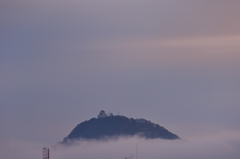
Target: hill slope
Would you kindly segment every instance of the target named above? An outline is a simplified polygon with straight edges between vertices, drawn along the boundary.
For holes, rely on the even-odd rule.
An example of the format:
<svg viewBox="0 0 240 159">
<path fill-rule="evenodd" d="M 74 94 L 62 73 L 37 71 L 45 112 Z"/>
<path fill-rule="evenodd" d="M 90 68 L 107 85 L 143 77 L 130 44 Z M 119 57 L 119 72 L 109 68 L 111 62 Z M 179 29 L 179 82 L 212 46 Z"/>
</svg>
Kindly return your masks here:
<svg viewBox="0 0 240 159">
<path fill-rule="evenodd" d="M 124 116 L 116 116 L 110 115 L 112 116 L 106 116 L 97 118 L 93 118 L 87 121 L 78 124 L 66 138 L 64 138 L 63 143 L 66 143 L 72 140 L 81 139 L 93 139 L 100 140 L 106 137 L 132 136 L 137 135 L 144 138 L 149 139 L 161 138 L 164 139 L 180 139 L 178 136 L 170 132 L 163 127 L 160 126 L 144 119 L 136 119 L 130 118 L 130 119 Z"/>
</svg>

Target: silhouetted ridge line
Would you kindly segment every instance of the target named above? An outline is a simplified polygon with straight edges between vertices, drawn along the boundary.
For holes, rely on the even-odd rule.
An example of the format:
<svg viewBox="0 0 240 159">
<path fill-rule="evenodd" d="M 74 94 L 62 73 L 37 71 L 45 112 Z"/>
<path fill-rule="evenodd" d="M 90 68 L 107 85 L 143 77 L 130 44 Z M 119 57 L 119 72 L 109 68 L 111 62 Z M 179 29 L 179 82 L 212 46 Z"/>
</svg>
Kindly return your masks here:
<svg viewBox="0 0 240 159">
<path fill-rule="evenodd" d="M 168 139 L 170 140 L 175 139 L 180 139 L 178 136 L 170 132 L 166 129 L 157 124 L 151 122 L 145 119 L 135 119 L 117 115 L 115 117 L 111 112 L 108 116 L 103 110 L 99 112 L 98 118 L 93 118 L 87 121 L 85 121 L 77 125 L 68 136 L 64 138 L 63 143 L 70 143 L 75 140 L 82 139 L 90 139 L 101 140 L 106 138 L 110 138 L 126 136 L 137 136 L 148 139 L 157 139 L 155 138 Z"/>
</svg>

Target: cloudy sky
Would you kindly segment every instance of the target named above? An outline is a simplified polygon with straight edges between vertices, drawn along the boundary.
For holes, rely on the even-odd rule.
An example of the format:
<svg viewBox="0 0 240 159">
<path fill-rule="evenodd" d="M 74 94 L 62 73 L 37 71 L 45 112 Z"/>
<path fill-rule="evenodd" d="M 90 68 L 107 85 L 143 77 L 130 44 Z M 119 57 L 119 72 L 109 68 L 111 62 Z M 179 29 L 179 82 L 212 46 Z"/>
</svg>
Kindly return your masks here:
<svg viewBox="0 0 240 159">
<path fill-rule="evenodd" d="M 43 0 L 39 1 L 29 0 L 0 0 L 0 7 L 0 140 L 0 152 L 6 158 L 19 158 L 19 154 L 24 154 L 24 157 L 28 156 L 23 147 L 34 148 L 34 153 L 40 147 L 39 152 L 32 155 L 40 154 L 37 158 L 41 158 L 41 146 L 52 145 L 66 137 L 74 127 L 81 122 L 97 116 L 100 110 L 135 118 L 145 118 L 164 127 L 182 138 L 193 142 L 187 146 L 183 146 L 179 142 L 173 145 L 177 153 L 186 158 L 200 157 L 209 158 L 219 158 L 216 152 L 221 151 L 223 157 L 233 159 L 240 157 L 240 133 L 240 21 L 240 1 L 234 0 L 200 0 L 123 0 L 119 1 L 105 0 Z M 117 142 L 116 148 L 130 142 L 135 144 L 137 139 L 124 139 Z M 72 159 L 78 158 L 77 151 L 68 149 L 65 156 Z M 157 156 L 157 149 L 144 153 L 144 158 L 153 158 Z M 173 146 L 169 143 L 160 142 L 163 150 Z M 56 159 L 65 154 L 57 153 L 62 151 L 58 149 L 55 154 Z M 138 143 L 145 143 L 153 147 L 154 143 L 142 140 Z M 175 155 L 164 154 L 166 158 L 175 158 Z M 81 157 L 92 159 L 94 155 L 85 155 Z M 190 146 L 195 153 L 187 154 Z M 102 147 L 111 147 L 112 142 Z M 96 153 L 101 153 L 96 144 Z M 120 154 L 110 154 L 112 158 Z M 211 147 L 210 151 L 206 146 Z"/>
</svg>

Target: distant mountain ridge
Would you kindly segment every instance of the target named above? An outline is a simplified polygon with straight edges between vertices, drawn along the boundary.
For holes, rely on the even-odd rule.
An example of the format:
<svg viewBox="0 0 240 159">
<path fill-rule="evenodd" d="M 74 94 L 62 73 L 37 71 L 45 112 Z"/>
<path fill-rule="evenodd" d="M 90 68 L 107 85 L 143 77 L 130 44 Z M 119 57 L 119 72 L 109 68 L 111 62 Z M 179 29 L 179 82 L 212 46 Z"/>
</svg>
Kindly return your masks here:
<svg viewBox="0 0 240 159">
<path fill-rule="evenodd" d="M 143 138 L 150 139 L 155 139 L 157 138 L 173 140 L 174 139 L 180 139 L 178 136 L 170 132 L 166 129 L 157 124 L 155 124 L 145 119 L 135 119 L 117 115 L 115 117 L 111 112 L 108 116 L 103 110 L 99 112 L 98 118 L 93 118 L 87 121 L 85 121 L 77 125 L 68 136 L 64 138 L 63 143 L 68 143 L 74 140 L 83 139 L 91 139 L 100 140 L 106 138 L 116 137 L 129 136 L 134 136 L 136 135 Z"/>
</svg>

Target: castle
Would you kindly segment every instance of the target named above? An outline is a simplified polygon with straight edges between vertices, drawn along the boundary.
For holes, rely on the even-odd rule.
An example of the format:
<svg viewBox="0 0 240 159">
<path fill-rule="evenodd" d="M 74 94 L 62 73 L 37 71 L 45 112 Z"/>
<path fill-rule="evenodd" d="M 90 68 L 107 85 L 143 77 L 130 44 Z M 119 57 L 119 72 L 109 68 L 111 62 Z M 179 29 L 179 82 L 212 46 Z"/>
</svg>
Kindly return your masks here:
<svg viewBox="0 0 240 159">
<path fill-rule="evenodd" d="M 108 116 L 104 110 L 101 110 L 99 114 L 98 113 L 98 118 L 102 118 L 115 116 L 111 113 L 110 112 Z"/>
</svg>

